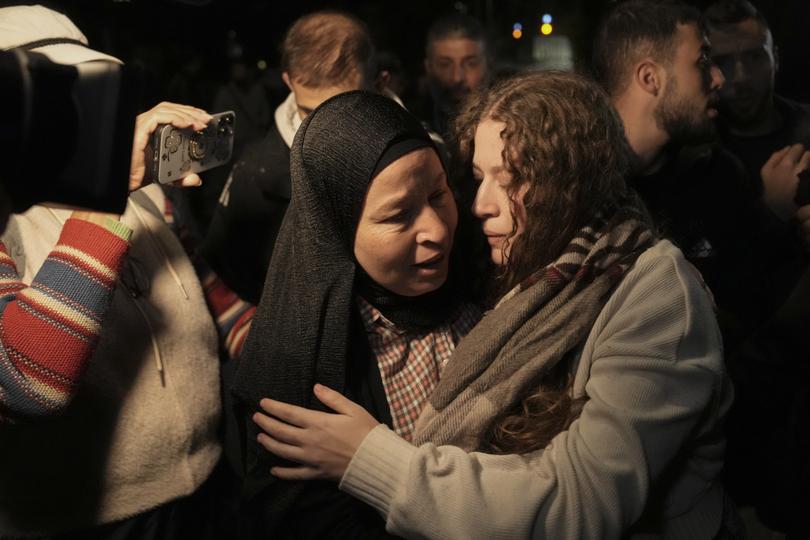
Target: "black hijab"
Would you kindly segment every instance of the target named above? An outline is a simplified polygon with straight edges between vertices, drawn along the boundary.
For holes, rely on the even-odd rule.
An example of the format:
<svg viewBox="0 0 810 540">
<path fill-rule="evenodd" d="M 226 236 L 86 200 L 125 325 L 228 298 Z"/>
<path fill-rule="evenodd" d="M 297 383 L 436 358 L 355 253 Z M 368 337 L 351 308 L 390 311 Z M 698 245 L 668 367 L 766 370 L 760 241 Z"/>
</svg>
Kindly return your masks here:
<svg viewBox="0 0 810 540">
<path fill-rule="evenodd" d="M 353 241 L 367 190 L 374 175 L 397 157 L 397 153 L 434 145 L 419 121 L 387 97 L 357 90 L 330 98 L 308 116 L 296 134 L 291 151 L 292 199 L 276 241 L 261 300 L 235 374 L 232 388 L 246 476 L 244 494 L 249 498 L 262 490 L 262 499 L 272 499 L 273 510 L 265 517 L 271 529 L 287 508 L 300 493 L 301 486 L 271 481 L 269 466 L 279 462 L 256 443 L 257 428 L 250 419 L 261 398 L 267 397 L 310 408 L 325 408 L 313 395 L 313 385 L 317 382 L 349 394 L 357 376 L 357 317 L 353 297 L 359 293 L 393 320 L 416 326 L 439 325 L 459 302 L 444 288 L 419 298 L 401 298 L 373 283 L 354 260 Z M 360 334 L 361 345 L 367 349 L 364 334 Z M 264 489 L 273 483 L 278 487 L 269 492 Z"/>
<path fill-rule="evenodd" d="M 261 300 L 242 354 L 233 389 L 236 396 L 256 409 L 261 398 L 268 397 L 304 406 L 318 406 L 312 395 L 313 384 L 318 382 L 340 391 L 344 387 L 349 318 L 353 303 L 356 268 L 353 252 L 353 241 L 367 189 L 379 162 L 389 148 L 404 140 L 421 140 L 432 146 L 429 136 L 414 117 L 390 99 L 374 93 L 354 91 L 329 99 L 308 116 L 296 134 L 291 151 L 292 199 L 277 239 Z"/>
</svg>

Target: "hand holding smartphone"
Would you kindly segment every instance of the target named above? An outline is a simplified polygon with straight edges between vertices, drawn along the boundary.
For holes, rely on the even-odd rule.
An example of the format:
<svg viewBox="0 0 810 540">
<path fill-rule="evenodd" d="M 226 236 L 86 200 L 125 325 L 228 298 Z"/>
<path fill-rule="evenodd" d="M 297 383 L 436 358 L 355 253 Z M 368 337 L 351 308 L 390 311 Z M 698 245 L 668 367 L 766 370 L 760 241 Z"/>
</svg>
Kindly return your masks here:
<svg viewBox="0 0 810 540">
<path fill-rule="evenodd" d="M 177 181 L 192 173 L 199 173 L 229 162 L 232 156 L 235 124 L 235 115 L 232 110 L 216 114 L 204 129 L 195 131 L 191 128 L 178 128 L 169 124 L 159 126 L 153 134 L 147 151 L 146 180 L 165 184 Z"/>
</svg>

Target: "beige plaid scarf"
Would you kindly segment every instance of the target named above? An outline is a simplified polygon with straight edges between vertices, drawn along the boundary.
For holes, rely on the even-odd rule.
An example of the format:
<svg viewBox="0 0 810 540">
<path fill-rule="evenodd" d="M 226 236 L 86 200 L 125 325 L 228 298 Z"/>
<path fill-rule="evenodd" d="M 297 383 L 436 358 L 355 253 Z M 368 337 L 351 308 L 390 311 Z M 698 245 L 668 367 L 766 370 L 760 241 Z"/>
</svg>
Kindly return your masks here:
<svg viewBox="0 0 810 540">
<path fill-rule="evenodd" d="M 531 276 L 505 296 L 458 345 L 416 426 L 415 443 L 453 444 L 469 451 L 481 449 L 487 442 L 483 440 L 494 421 L 537 388 L 539 380 L 569 352 L 583 342 L 606 301 L 626 271 L 643 251 L 652 245 L 655 239 L 643 206 L 634 195 L 605 209 L 577 233 L 556 261 Z"/>
</svg>

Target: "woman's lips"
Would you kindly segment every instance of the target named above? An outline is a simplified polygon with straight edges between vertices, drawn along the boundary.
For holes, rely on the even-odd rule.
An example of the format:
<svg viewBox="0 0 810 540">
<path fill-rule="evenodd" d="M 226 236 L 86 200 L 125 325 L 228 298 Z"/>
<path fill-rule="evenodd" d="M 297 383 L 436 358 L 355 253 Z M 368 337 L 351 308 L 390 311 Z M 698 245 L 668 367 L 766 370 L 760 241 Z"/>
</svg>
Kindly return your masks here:
<svg viewBox="0 0 810 540">
<path fill-rule="evenodd" d="M 440 253 L 436 255 L 419 263 L 415 263 L 414 266 L 421 268 L 435 268 L 441 264 L 445 257 L 444 253 Z"/>
<path fill-rule="evenodd" d="M 495 246 L 500 246 L 503 242 L 506 236 L 502 234 L 486 234 L 487 239 L 490 245 Z"/>
</svg>

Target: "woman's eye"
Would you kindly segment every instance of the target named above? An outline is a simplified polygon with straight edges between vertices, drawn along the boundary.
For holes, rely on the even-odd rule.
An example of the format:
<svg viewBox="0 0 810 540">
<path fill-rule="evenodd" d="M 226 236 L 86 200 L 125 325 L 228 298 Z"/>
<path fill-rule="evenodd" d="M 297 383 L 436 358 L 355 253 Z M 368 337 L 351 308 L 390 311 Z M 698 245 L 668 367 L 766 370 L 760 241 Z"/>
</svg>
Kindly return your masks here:
<svg viewBox="0 0 810 540">
<path fill-rule="evenodd" d="M 410 210 L 401 210 L 387 217 L 384 221 L 390 223 L 402 223 L 407 221 L 410 217 Z"/>
<path fill-rule="evenodd" d="M 445 197 L 448 193 L 447 190 L 442 189 L 434 193 L 430 196 L 430 202 L 435 205 L 444 203 Z"/>
</svg>

